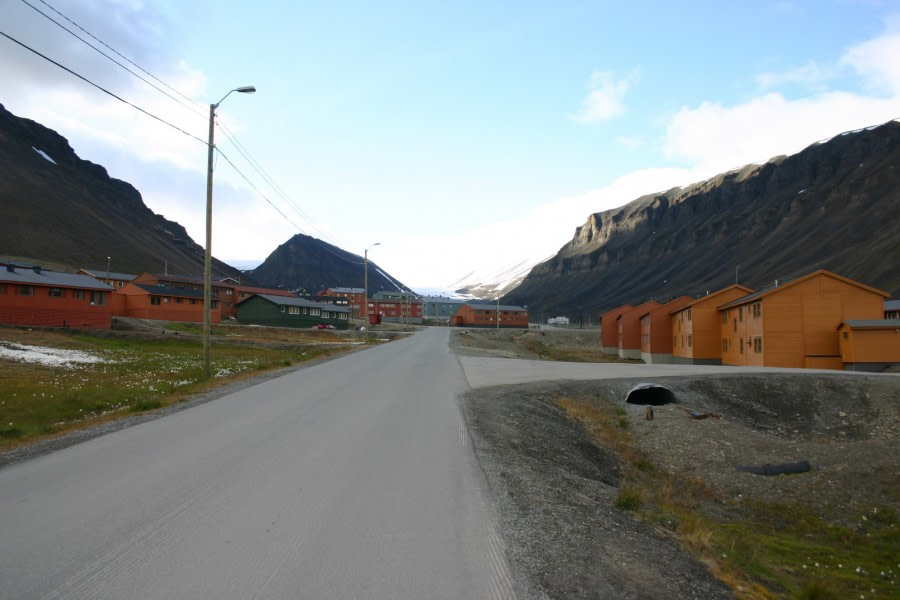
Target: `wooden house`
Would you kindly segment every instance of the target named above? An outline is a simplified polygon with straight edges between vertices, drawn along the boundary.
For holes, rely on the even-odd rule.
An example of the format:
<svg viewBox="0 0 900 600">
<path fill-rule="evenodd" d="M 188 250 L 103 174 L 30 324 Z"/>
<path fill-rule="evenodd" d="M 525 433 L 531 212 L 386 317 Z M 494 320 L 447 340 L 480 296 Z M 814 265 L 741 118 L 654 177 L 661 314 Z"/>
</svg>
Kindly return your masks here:
<svg viewBox="0 0 900 600">
<path fill-rule="evenodd" d="M 405 292 L 393 291 L 395 292 L 379 291 L 370 298 L 367 303 L 368 323 L 387 322 L 422 324 L 422 301 L 417 297 Z"/>
<path fill-rule="evenodd" d="M 729 365 L 841 369 L 843 365 L 837 330 L 842 320 L 878 320 L 883 318 L 884 304 L 887 293 L 824 270 L 820 270 L 810 274 L 740 298 L 719 307 L 722 355 L 722 363 Z"/>
<path fill-rule="evenodd" d="M 309 328 L 321 325 L 330 325 L 337 329 L 347 329 L 349 325 L 350 307 L 316 302 L 301 298 L 263 294 L 258 294 L 241 302 L 237 307 L 239 323 L 279 327 Z"/>
<path fill-rule="evenodd" d="M 753 293 L 752 289 L 736 284 L 696 299 L 682 307 L 671 310 L 673 358 L 673 363 L 679 364 L 720 365 L 722 361 L 721 324 L 718 307 L 725 304 Z"/>
<path fill-rule="evenodd" d="M 202 290 L 168 286 L 161 286 L 138 283 L 130 283 L 113 293 L 113 312 L 115 316 L 154 320 L 201 323 L 204 321 L 203 308 L 203 294 Z M 212 323 L 219 323 L 221 319 L 220 304 L 217 297 L 213 296 L 211 304 L 210 318 Z"/>
<path fill-rule="evenodd" d="M 841 320 L 837 328 L 841 358 L 844 370 L 857 371 L 881 372 L 890 367 L 900 364 L 900 320 L 894 319 L 860 320 Z"/>
<path fill-rule="evenodd" d="M 455 316 L 451 318 L 451 325 L 463 327 L 504 328 L 529 328 L 529 322 L 528 310 L 520 306 L 507 305 L 499 305 L 495 303 L 466 303 L 459 307 Z"/>
<path fill-rule="evenodd" d="M 682 296 L 669 301 L 644 313 L 640 318 L 641 348 L 641 359 L 648 364 L 673 364 L 673 344 L 671 312 L 680 308 L 692 302 L 692 298 L 688 296 Z"/>
<path fill-rule="evenodd" d="M 43 269 L 39 266 L 26 267 L 9 263 L 0 263 L 0 323 L 14 325 L 110 329 L 112 310 L 108 299 L 113 288 L 87 275 L 57 272 Z"/>
<path fill-rule="evenodd" d="M 611 355 L 618 355 L 619 349 L 618 318 L 624 313 L 634 308 L 633 306 L 627 304 L 614 309 L 600 315 L 601 331 L 601 350 L 604 354 Z"/>
<path fill-rule="evenodd" d="M 660 307 L 659 303 L 651 300 L 622 312 L 616 320 L 618 354 L 620 358 L 631 359 L 641 359 L 641 317 L 651 310 Z"/>
</svg>

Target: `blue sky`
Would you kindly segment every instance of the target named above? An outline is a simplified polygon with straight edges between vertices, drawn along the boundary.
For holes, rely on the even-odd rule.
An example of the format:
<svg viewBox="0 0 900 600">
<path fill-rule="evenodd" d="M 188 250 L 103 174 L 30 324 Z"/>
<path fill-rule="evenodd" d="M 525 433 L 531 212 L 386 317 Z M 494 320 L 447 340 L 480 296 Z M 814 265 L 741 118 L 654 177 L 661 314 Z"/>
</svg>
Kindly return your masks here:
<svg viewBox="0 0 900 600">
<path fill-rule="evenodd" d="M 115 100 L 0 36 L 0 102 L 15 114 L 36 120 L 64 134 L 81 157 L 106 166 L 111 175 L 134 184 L 152 209 L 185 225 L 196 242 L 203 244 L 208 106 L 236 86 L 256 85 L 256 95 L 231 94 L 219 109 L 218 146 L 241 173 L 219 158 L 216 169 L 213 254 L 231 263 L 263 258 L 299 231 L 359 254 L 377 241 L 369 257 L 409 286 L 448 287 L 472 272 L 482 279 L 519 262 L 533 262 L 557 252 L 591 213 L 620 206 L 640 195 L 694 182 L 732 168 L 798 151 L 817 140 L 900 117 L 900 3 L 874 0 L 630 2 L 308 2 L 304 1 L 4 0 L 0 6 L 1 31 L 191 134 L 187 136 Z M 65 23 L 55 9 L 177 92 L 178 103 L 135 78 L 52 23 L 29 5 Z M 268 177 L 259 176 L 228 138 L 236 139 Z"/>
</svg>

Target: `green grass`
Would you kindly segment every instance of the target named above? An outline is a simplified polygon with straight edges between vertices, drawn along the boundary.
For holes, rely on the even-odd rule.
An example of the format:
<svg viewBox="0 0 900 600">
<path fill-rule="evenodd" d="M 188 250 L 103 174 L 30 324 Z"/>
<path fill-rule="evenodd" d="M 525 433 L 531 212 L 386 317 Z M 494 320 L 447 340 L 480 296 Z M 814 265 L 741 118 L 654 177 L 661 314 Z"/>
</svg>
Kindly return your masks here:
<svg viewBox="0 0 900 600">
<path fill-rule="evenodd" d="M 139 412 L 153 410 L 182 400 L 190 394 L 202 391 L 223 382 L 264 370 L 282 367 L 340 350 L 323 346 L 283 349 L 260 346 L 214 345 L 212 351 L 213 381 L 203 381 L 201 341 L 181 338 L 154 340 L 96 336 L 89 334 L 44 334 L 3 331 L 0 339 L 10 338 L 21 343 L 77 349 L 101 358 L 103 362 L 62 367 L 51 367 L 0 359 L 0 449 L 7 448 L 48 435 Z"/>
<path fill-rule="evenodd" d="M 863 514 L 822 514 L 810 503 L 769 503 L 747 499 L 738 507 L 726 504 L 698 478 L 674 477 L 654 465 L 651 457 L 639 449 L 629 428 L 622 425 L 623 411 L 607 398 L 592 402 L 556 396 L 555 401 L 572 419 L 582 423 L 590 434 L 604 447 L 616 453 L 622 464 L 624 477 L 614 505 L 633 514 L 637 518 L 667 531 L 733 589 L 737 598 L 748 600 L 766 600 L 780 598 L 795 600 L 817 600 L 897 598 L 900 573 L 900 524 L 894 511 L 888 507 L 871 507 Z"/>
</svg>

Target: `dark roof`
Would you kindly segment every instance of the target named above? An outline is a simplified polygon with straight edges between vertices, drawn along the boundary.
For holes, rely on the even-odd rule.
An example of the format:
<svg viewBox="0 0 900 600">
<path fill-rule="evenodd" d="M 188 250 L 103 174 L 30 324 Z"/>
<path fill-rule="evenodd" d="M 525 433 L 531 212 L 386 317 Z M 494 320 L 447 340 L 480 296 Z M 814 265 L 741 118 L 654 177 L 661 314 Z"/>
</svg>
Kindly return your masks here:
<svg viewBox="0 0 900 600">
<path fill-rule="evenodd" d="M 138 276 L 134 274 L 130 274 L 113 272 L 108 272 L 104 270 L 84 269 L 81 270 L 95 278 L 100 279 L 113 279 L 118 280 L 131 281 Z"/>
<path fill-rule="evenodd" d="M 330 291 L 335 293 L 350 294 L 365 294 L 365 288 L 341 287 L 330 287 L 325 291 Z"/>
<path fill-rule="evenodd" d="M 264 299 L 276 305 L 293 306 L 313 308 L 317 308 L 334 312 L 349 312 L 349 308 L 332 304 L 316 302 L 297 297 L 280 296 L 265 294 L 256 294 L 256 296 Z M 251 297 L 244 301 L 245 302 L 253 298 Z"/>
<path fill-rule="evenodd" d="M 467 302 L 463 304 L 478 310 L 504 310 L 508 311 L 512 310 L 519 311 L 528 311 L 524 307 L 509 305 L 498 305 L 495 303 L 477 303 Z"/>
<path fill-rule="evenodd" d="M 36 285 L 71 288 L 88 289 L 110 291 L 112 287 L 88 275 L 56 272 L 42 269 L 38 267 L 26 267 L 4 264 L 0 266 L 0 282 L 17 284 Z"/>
<path fill-rule="evenodd" d="M 132 284 L 144 290 L 153 295 L 180 297 L 196 298 L 203 299 L 203 291 L 178 287 L 150 285 L 137 283 L 139 284 Z M 217 294 L 212 293 L 213 299 L 218 299 Z"/>
<path fill-rule="evenodd" d="M 892 328 L 900 329 L 900 320 L 896 319 L 882 319 L 864 320 L 846 319 L 837 327 L 839 328 L 845 324 L 852 329 L 873 329 Z"/>
<path fill-rule="evenodd" d="M 900 310 L 900 300 L 886 300 L 884 303 L 884 307 L 885 311 L 891 310 Z"/>
</svg>

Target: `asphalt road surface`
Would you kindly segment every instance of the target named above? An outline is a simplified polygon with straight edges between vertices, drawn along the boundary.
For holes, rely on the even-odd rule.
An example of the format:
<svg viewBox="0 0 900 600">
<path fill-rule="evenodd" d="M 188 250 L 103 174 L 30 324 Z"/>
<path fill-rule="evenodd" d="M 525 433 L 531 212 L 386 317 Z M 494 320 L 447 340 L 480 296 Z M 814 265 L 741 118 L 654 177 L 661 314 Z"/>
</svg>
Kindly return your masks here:
<svg viewBox="0 0 900 600">
<path fill-rule="evenodd" d="M 468 386 L 460 363 L 447 346 L 448 329 L 434 328 L 405 339 L 309 367 L 183 411 L 0 470 L 0 598 L 178 599 L 264 599 L 371 598 L 410 599 L 515 598 L 515 594 L 484 478 L 472 450 L 456 397 Z"/>
</svg>

